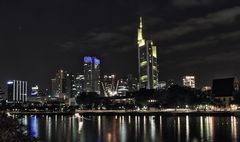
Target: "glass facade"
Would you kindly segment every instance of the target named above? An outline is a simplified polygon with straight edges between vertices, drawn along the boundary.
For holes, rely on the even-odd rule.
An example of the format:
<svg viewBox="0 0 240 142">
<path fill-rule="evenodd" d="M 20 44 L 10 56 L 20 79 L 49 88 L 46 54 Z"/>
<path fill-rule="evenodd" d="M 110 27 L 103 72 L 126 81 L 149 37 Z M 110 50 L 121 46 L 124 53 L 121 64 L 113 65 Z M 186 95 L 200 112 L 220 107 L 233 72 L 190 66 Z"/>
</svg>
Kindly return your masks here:
<svg viewBox="0 0 240 142">
<path fill-rule="evenodd" d="M 154 43 L 150 40 L 145 40 L 143 39 L 142 30 L 143 26 L 142 22 L 142 18 L 140 18 L 140 25 L 138 31 L 138 62 L 139 80 L 139 86 L 140 88 L 153 89 L 157 88 L 158 84 L 158 73 L 157 56 L 157 47 L 152 44 Z"/>
</svg>

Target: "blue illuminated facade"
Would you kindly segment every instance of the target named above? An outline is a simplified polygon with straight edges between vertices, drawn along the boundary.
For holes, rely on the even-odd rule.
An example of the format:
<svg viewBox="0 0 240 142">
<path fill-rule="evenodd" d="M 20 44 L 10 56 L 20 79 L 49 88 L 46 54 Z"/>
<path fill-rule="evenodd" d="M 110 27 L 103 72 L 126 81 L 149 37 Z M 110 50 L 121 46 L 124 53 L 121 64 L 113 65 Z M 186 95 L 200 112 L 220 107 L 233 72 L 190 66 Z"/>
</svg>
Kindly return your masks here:
<svg viewBox="0 0 240 142">
<path fill-rule="evenodd" d="M 100 64 L 100 60 L 95 57 L 85 56 L 84 59 L 84 63 L 89 63 L 93 64 L 98 65 Z"/>
<path fill-rule="evenodd" d="M 88 56 L 87 56 L 85 57 L 84 58 L 84 63 L 93 63 L 93 62 L 92 59 L 93 61 L 92 57 Z"/>
<path fill-rule="evenodd" d="M 100 61 L 99 59 L 95 57 L 85 56 L 84 59 L 84 91 L 87 92 L 98 92 L 96 93 L 100 94 Z"/>
<path fill-rule="evenodd" d="M 94 64 L 96 65 L 100 65 L 100 60 L 96 58 L 92 58 L 94 59 Z"/>
</svg>

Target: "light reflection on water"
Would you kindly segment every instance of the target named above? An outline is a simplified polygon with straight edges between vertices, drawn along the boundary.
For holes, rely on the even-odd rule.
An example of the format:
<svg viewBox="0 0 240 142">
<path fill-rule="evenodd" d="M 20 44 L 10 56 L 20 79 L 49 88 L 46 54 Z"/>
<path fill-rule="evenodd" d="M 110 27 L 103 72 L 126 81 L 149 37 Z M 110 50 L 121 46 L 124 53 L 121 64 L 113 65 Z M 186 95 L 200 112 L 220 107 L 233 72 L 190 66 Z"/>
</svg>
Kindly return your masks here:
<svg viewBox="0 0 240 142">
<path fill-rule="evenodd" d="M 181 126 L 180 117 L 177 117 L 177 122 L 178 136 L 178 142 L 182 141 L 181 140 Z"/>
<path fill-rule="evenodd" d="M 168 141 L 170 142 L 175 141 L 179 142 L 183 141 L 194 142 L 202 142 L 229 141 L 236 142 L 240 139 L 239 130 L 239 118 L 233 116 L 231 117 L 213 117 L 201 116 L 197 117 L 187 116 L 168 117 L 162 116 L 87 116 L 91 119 L 83 119 L 72 116 L 52 115 L 54 116 L 37 116 L 34 115 L 21 117 L 19 121 L 23 124 L 27 126 L 32 136 L 37 137 L 42 141 L 75 142 L 79 141 L 112 142 L 124 142 L 128 141 L 137 142 L 145 141 L 150 142 L 164 142 Z"/>
<path fill-rule="evenodd" d="M 38 120 L 36 116 L 31 116 L 30 119 L 30 129 L 31 135 L 35 137 L 39 137 L 39 131 L 38 124 L 39 126 Z M 25 120 L 23 121 L 27 121 L 27 120 L 25 115 Z"/>
</svg>

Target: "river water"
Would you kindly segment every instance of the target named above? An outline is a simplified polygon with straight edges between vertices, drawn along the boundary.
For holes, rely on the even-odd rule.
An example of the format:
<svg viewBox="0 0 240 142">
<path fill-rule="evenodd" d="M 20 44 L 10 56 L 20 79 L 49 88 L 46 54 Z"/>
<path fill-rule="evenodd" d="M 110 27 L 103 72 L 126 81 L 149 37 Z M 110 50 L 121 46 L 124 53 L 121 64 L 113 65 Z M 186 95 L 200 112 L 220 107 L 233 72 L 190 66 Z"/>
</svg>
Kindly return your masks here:
<svg viewBox="0 0 240 142">
<path fill-rule="evenodd" d="M 236 142 L 240 141 L 240 121 L 238 117 L 228 117 L 192 116 L 171 117 L 163 116 L 85 116 L 83 119 L 72 116 L 55 115 L 51 116 L 43 115 L 27 115 L 20 118 L 19 121 L 26 126 L 32 136 L 37 137 L 40 141 L 67 142 L 78 142 L 76 141 L 85 142 L 221 142 Z"/>
</svg>

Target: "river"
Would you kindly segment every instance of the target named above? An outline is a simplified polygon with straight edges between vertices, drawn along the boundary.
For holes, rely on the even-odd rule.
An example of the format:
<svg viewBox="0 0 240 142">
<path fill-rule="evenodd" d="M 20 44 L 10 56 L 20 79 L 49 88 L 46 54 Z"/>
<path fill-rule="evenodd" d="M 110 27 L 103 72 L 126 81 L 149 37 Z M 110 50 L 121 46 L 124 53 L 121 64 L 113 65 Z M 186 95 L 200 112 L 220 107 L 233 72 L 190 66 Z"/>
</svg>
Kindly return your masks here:
<svg viewBox="0 0 240 142">
<path fill-rule="evenodd" d="M 54 115 L 25 115 L 19 118 L 19 122 L 26 126 L 32 136 L 37 137 L 40 141 L 67 142 L 78 142 L 76 141 L 85 142 L 186 142 L 220 142 L 218 141 L 227 142 L 236 142 L 240 141 L 240 137 L 239 133 L 240 129 L 240 122 L 238 117 L 230 116 L 232 117 L 222 117 L 200 116 L 183 116 L 179 117 L 155 116 L 84 116 L 83 119 L 74 116 Z"/>
</svg>

